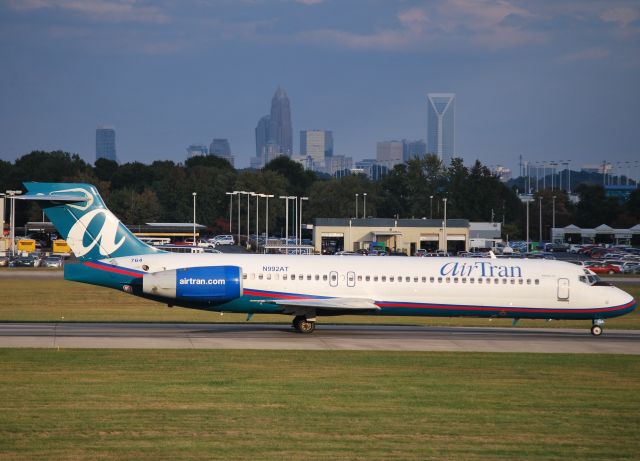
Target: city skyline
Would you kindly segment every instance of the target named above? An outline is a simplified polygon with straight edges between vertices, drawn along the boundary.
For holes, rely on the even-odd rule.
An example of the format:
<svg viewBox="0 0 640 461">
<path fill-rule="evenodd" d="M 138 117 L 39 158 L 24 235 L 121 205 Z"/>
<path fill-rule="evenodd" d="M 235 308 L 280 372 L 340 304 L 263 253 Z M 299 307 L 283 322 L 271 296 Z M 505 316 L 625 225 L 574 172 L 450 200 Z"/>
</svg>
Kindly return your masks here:
<svg viewBox="0 0 640 461">
<path fill-rule="evenodd" d="M 292 130 L 319 127 L 332 131 L 336 144 L 335 155 L 351 156 L 355 160 L 375 158 L 378 141 L 425 138 L 427 116 L 426 93 L 445 91 L 456 93 L 456 153 L 470 163 L 477 158 L 487 165 L 505 165 L 517 172 L 519 155 L 529 160 L 572 159 L 572 164 L 628 161 L 637 158 L 640 141 L 640 92 L 635 83 L 640 65 L 640 5 L 631 1 L 531 1 L 409 0 L 402 2 L 309 0 L 237 2 L 185 1 L 178 6 L 167 2 L 94 0 L 79 3 L 56 0 L 0 0 L 0 50 L 4 72 L 0 74 L 0 127 L 0 158 L 11 161 L 33 150 L 66 150 L 94 162 L 94 128 L 104 122 L 118 127 L 118 159 L 122 162 L 163 160 L 184 161 L 186 145 L 204 143 L 203 132 L 229 139 L 239 168 L 246 167 L 255 151 L 255 122 L 269 111 L 265 103 L 278 85 L 285 87 L 293 108 Z"/>
</svg>

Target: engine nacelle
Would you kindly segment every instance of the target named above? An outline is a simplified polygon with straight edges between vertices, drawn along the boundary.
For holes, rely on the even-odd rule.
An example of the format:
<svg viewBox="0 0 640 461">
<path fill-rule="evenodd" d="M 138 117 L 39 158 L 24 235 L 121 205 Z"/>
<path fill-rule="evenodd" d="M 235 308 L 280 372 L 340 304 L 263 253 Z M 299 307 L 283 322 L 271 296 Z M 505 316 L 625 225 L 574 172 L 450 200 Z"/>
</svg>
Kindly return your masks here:
<svg viewBox="0 0 640 461">
<path fill-rule="evenodd" d="M 152 295 L 175 299 L 199 301 L 226 302 L 238 298 L 243 295 L 242 282 L 242 272 L 240 267 L 234 266 L 205 266 L 170 270 L 147 274 L 143 275 L 143 292 Z"/>
</svg>

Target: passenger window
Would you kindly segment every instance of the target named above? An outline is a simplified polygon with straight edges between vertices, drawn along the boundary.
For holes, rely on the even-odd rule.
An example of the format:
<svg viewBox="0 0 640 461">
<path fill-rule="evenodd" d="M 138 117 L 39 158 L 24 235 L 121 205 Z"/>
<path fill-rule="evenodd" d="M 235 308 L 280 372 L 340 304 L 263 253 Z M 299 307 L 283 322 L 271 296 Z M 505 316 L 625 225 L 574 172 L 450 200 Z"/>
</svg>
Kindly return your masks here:
<svg viewBox="0 0 640 461">
<path fill-rule="evenodd" d="M 526 283 L 529 285 L 531 284 L 531 279 L 527 279 Z"/>
<path fill-rule="evenodd" d="M 498 284 L 499 283 L 499 279 L 494 279 L 494 284 Z"/>
<path fill-rule="evenodd" d="M 519 279 L 518 282 L 519 284 L 523 284 L 523 279 Z"/>
<path fill-rule="evenodd" d="M 267 281 L 268 280 L 271 280 L 271 275 L 269 272 L 266 276 Z"/>
<path fill-rule="evenodd" d="M 442 278 L 440 277 L 438 277 L 437 281 L 438 279 L 438 283 L 442 283 Z"/>
<path fill-rule="evenodd" d="M 334 281 L 338 280 L 337 279 L 337 275 L 336 274 L 332 274 L 331 276 L 331 280 Z"/>
<path fill-rule="evenodd" d="M 422 277 L 422 282 L 425 283 L 427 282 L 427 278 L 426 277 Z"/>
<path fill-rule="evenodd" d="M 414 277 L 414 283 L 416 283 L 420 280 L 419 279 L 418 277 Z"/>
<path fill-rule="evenodd" d="M 392 276 L 390 276 L 389 279 L 390 282 L 394 282 L 395 278 Z"/>
<path fill-rule="evenodd" d="M 539 285 L 539 279 L 535 279 L 535 285 Z"/>
<path fill-rule="evenodd" d="M 290 278 L 293 282 L 296 278 L 295 274 L 291 274 Z"/>
<path fill-rule="evenodd" d="M 378 280 L 378 276 L 374 276 L 373 279 L 374 282 L 377 282 Z"/>
<path fill-rule="evenodd" d="M 263 279 L 263 274 L 261 273 L 259 274 L 258 275 L 258 279 L 261 280 Z"/>
<path fill-rule="evenodd" d="M 405 277 L 405 282 L 409 283 L 411 280 L 412 279 L 408 276 Z"/>
<path fill-rule="evenodd" d="M 462 283 L 466 283 L 466 278 L 462 277 L 464 278 L 461 279 Z"/>
<path fill-rule="evenodd" d="M 315 276 L 315 280 L 318 281 L 320 280 L 320 278 L 319 274 L 316 274 Z"/>
<path fill-rule="evenodd" d="M 435 280 L 435 278 L 434 277 L 430 277 L 430 281 L 432 284 Z"/>
<path fill-rule="evenodd" d="M 483 279 L 481 278 L 478 279 L 478 284 L 482 284 L 483 283 Z"/>
<path fill-rule="evenodd" d="M 473 284 L 475 280 L 474 278 L 470 278 L 469 281 L 472 285 Z"/>
<path fill-rule="evenodd" d="M 287 274 L 283 274 L 283 280 L 287 280 L 288 278 Z"/>
<path fill-rule="evenodd" d="M 512 285 L 515 284 L 515 279 L 511 279 L 510 281 Z"/>
<path fill-rule="evenodd" d="M 357 276 L 357 281 L 360 282 L 362 281 L 362 276 L 360 275 Z"/>
<path fill-rule="evenodd" d="M 368 282 L 370 281 L 370 276 L 368 275 L 366 276 L 365 277 L 365 281 Z"/>
<path fill-rule="evenodd" d="M 312 275 L 310 274 L 307 275 L 307 279 L 308 281 L 312 280 Z"/>
<path fill-rule="evenodd" d="M 456 277 L 453 278 L 454 283 L 458 283 L 458 278 Z"/>
<path fill-rule="evenodd" d="M 446 277 L 446 283 L 450 283 L 450 277 Z"/>
<path fill-rule="evenodd" d="M 502 279 L 503 284 L 507 284 L 507 279 Z"/>
<path fill-rule="evenodd" d="M 381 276 L 381 280 L 382 282 L 386 282 L 386 276 Z"/>
<path fill-rule="evenodd" d="M 246 280 L 247 278 L 247 274 L 245 273 L 243 273 L 243 279 Z"/>
<path fill-rule="evenodd" d="M 328 277 L 325 273 L 323 276 L 323 281 L 327 281 L 328 279 Z"/>
</svg>

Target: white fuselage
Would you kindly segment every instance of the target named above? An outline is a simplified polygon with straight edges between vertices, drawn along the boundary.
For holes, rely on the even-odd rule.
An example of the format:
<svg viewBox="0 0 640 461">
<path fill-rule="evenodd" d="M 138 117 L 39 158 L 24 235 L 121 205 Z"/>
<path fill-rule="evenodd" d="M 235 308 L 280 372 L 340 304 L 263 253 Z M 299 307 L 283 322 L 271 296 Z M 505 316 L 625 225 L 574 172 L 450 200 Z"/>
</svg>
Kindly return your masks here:
<svg viewBox="0 0 640 461">
<path fill-rule="evenodd" d="M 110 259 L 103 262 L 149 273 L 189 267 L 220 266 L 239 266 L 243 273 L 242 287 L 245 295 L 253 298 L 306 297 L 360 298 L 372 300 L 389 313 L 412 315 L 452 315 L 501 315 L 511 317 L 537 317 L 562 318 L 562 313 L 581 313 L 594 309 L 606 310 L 632 303 L 634 297 L 614 287 L 590 284 L 582 267 L 560 261 L 515 259 L 443 258 L 332 256 L 260 255 L 228 254 L 152 254 Z M 405 307 L 422 307 L 408 312 L 398 312 Z M 483 313 L 482 307 L 493 308 Z M 602 317 L 619 315 L 611 313 Z"/>
</svg>

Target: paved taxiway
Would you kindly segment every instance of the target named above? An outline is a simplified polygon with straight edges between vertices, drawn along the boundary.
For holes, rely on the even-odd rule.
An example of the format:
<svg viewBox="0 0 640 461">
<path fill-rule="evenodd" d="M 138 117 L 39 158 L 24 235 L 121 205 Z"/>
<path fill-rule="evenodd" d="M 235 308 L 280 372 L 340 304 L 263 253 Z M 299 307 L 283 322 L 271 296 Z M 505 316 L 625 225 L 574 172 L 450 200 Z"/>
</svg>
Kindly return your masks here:
<svg viewBox="0 0 640 461">
<path fill-rule="evenodd" d="M 151 348 L 202 349 L 277 349 L 300 350 L 363 350 L 508 352 L 640 354 L 640 331 L 620 330 L 606 330 L 601 337 L 592 337 L 587 329 L 546 329 L 443 327 L 368 325 L 341 325 L 319 324 L 313 335 L 300 335 L 287 325 L 250 323 L 236 324 L 172 324 L 142 323 L 0 323 L 0 347 L 67 348 Z"/>
</svg>

